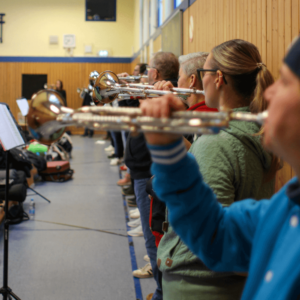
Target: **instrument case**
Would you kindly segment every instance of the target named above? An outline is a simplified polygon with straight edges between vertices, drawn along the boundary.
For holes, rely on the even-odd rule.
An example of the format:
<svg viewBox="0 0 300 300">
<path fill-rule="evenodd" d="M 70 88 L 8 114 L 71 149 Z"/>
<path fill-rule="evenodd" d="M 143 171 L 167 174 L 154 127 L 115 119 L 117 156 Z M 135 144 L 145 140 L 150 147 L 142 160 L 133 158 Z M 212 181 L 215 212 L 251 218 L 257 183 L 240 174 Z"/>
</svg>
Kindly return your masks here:
<svg viewBox="0 0 300 300">
<path fill-rule="evenodd" d="M 70 167 L 69 161 L 49 161 L 51 162 L 47 162 L 47 169 L 44 171 L 40 172 L 40 174 L 45 181 L 63 182 L 68 180 L 72 178 L 74 172 Z"/>
</svg>

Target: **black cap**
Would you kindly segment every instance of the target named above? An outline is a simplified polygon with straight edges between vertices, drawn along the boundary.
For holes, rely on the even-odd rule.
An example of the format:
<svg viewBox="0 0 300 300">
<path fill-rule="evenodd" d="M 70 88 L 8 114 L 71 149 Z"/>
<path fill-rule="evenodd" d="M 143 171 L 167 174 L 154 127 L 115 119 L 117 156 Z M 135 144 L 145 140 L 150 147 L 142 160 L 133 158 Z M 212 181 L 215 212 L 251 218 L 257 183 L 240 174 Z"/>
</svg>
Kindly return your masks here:
<svg viewBox="0 0 300 300">
<path fill-rule="evenodd" d="M 294 43 L 292 45 L 285 58 L 284 57 L 284 61 L 296 76 L 300 78 L 300 38 L 298 37 Z"/>
</svg>

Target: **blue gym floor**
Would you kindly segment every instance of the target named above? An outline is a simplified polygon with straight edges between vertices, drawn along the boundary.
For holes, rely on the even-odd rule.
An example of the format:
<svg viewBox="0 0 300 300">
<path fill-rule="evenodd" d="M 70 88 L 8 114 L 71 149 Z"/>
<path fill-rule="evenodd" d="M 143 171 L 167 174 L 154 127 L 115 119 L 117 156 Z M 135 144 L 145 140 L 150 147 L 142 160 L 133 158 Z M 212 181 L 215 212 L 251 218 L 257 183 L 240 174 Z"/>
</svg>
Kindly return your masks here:
<svg viewBox="0 0 300 300">
<path fill-rule="evenodd" d="M 133 279 L 132 272 L 136 263 L 139 268 L 147 263 L 142 259 L 146 253 L 143 237 L 133 238 L 133 247 L 127 235 L 126 216 L 128 209 L 121 193 L 121 188 L 116 185 L 119 175 L 119 167 L 110 165 L 104 148 L 109 146 L 108 142 L 101 145 L 95 144 L 99 137 L 92 138 L 77 136 L 72 136 L 73 146 L 72 158 L 70 163 L 75 172 L 73 180 L 63 183 L 44 182 L 32 187 L 52 201 L 49 203 L 37 195 L 28 196 L 24 204 L 24 209 L 28 212 L 30 198 L 34 198 L 36 205 L 36 215 L 34 221 L 30 220 L 10 227 L 9 246 L 9 274 L 8 285 L 12 288 L 13 292 L 23 300 L 76 300 L 87 299 L 104 300 L 145 299 L 147 295 L 155 291 L 155 283 L 153 278 L 143 279 Z M 0 284 L 2 287 L 3 247 L 3 224 L 0 233 Z M 29 189 L 27 194 L 33 194 Z"/>
</svg>

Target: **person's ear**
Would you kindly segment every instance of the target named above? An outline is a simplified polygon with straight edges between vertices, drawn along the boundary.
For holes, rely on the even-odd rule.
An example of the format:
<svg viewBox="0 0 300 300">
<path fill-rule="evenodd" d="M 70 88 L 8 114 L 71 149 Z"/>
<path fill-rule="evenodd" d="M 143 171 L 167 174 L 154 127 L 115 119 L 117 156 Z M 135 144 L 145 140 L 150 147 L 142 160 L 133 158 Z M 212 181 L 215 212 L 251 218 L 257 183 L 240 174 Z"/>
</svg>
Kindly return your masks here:
<svg viewBox="0 0 300 300">
<path fill-rule="evenodd" d="M 225 84 L 222 72 L 219 69 L 216 73 L 217 76 L 214 82 L 216 86 L 216 89 L 218 89 L 222 87 L 222 85 L 224 85 Z"/>
<path fill-rule="evenodd" d="M 196 86 L 196 81 L 197 79 L 195 75 L 193 74 L 192 74 L 189 79 L 190 83 L 189 87 L 192 88 Z"/>
</svg>

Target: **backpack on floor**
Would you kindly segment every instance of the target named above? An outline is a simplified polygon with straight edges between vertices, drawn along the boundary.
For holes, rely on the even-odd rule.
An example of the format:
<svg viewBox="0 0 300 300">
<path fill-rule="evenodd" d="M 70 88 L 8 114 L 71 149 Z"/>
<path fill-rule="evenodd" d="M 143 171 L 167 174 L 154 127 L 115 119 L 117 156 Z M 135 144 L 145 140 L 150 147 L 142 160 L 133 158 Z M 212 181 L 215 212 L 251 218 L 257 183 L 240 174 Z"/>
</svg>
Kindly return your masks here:
<svg viewBox="0 0 300 300">
<path fill-rule="evenodd" d="M 26 221 L 30 219 L 29 218 L 28 214 L 24 211 L 23 206 L 21 203 L 17 203 L 19 204 L 13 205 L 11 206 L 8 211 L 7 219 L 11 220 L 10 221 L 10 224 L 18 224 L 22 222 L 22 221 Z"/>
<path fill-rule="evenodd" d="M 45 181 L 62 182 L 72 179 L 73 174 L 75 170 L 70 169 L 70 165 L 68 161 L 49 161 L 51 162 L 47 162 L 47 169 L 44 171 L 39 173 Z"/>
</svg>

